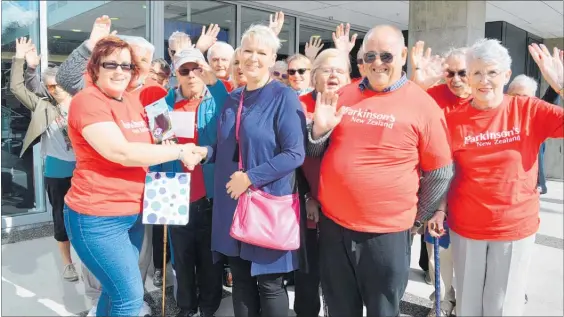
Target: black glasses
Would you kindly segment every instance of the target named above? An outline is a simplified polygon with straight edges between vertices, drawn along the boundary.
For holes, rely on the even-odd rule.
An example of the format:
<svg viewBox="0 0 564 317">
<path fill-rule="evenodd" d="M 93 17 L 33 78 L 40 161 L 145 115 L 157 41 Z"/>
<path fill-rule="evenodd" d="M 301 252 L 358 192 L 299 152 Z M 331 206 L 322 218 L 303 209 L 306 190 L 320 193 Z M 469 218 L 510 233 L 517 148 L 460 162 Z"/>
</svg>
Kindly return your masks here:
<svg viewBox="0 0 564 317">
<path fill-rule="evenodd" d="M 381 62 L 384 63 L 388 64 L 392 62 L 393 60 L 393 56 L 391 53 L 387 52 L 378 53 L 376 52 L 370 51 L 365 53 L 363 57 L 364 63 L 370 64 L 374 62 L 379 55 Z"/>
<path fill-rule="evenodd" d="M 465 77 L 466 77 L 467 73 L 466 70 L 462 70 L 455 72 L 456 71 L 447 70 L 447 78 L 452 78 L 456 76 L 454 75 L 457 75 L 462 78 Z"/>
<path fill-rule="evenodd" d="M 183 68 L 178 70 L 180 76 L 188 76 L 191 72 L 195 72 L 193 73 L 198 74 L 202 72 L 202 68 L 198 68 L 200 67 L 191 69 L 187 68 Z"/>
<path fill-rule="evenodd" d="M 281 73 L 277 71 L 273 71 L 273 75 L 276 77 L 280 77 L 284 79 L 287 79 L 288 75 L 283 73 Z"/>
<path fill-rule="evenodd" d="M 358 65 L 362 65 L 364 62 L 362 58 L 360 58 L 356 60 L 357 64 Z"/>
<path fill-rule="evenodd" d="M 296 72 L 301 75 L 305 74 L 306 70 L 307 71 L 311 69 L 303 68 L 299 68 L 301 69 L 288 69 L 287 72 L 288 75 L 292 76 L 296 74 Z"/>
<path fill-rule="evenodd" d="M 125 63 L 119 64 L 116 62 L 104 62 L 101 64 L 104 69 L 111 70 L 116 70 L 119 66 L 124 71 L 130 71 L 134 69 L 135 67 L 135 65 L 130 63 Z"/>
</svg>

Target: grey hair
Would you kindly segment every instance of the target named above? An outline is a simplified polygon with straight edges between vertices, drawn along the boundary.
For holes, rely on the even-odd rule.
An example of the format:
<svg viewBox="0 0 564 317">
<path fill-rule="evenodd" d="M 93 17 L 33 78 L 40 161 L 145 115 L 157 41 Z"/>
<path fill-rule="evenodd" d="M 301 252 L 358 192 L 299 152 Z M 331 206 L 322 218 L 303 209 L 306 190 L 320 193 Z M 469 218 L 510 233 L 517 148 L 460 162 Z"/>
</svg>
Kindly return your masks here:
<svg viewBox="0 0 564 317">
<path fill-rule="evenodd" d="M 538 88 L 538 84 L 536 80 L 530 77 L 523 74 L 522 74 L 515 77 L 508 87 L 508 92 L 515 88 L 519 86 L 523 87 L 529 90 L 535 95 Z"/>
<path fill-rule="evenodd" d="M 213 57 L 215 51 L 220 50 L 225 50 L 229 56 L 232 56 L 235 50 L 231 45 L 227 43 L 222 41 L 218 41 L 209 48 L 207 52 L 207 59 L 209 63 Z"/>
<path fill-rule="evenodd" d="M 511 68 L 512 59 L 507 48 L 503 46 L 499 40 L 495 39 L 480 39 L 473 44 L 468 50 L 466 56 L 467 65 L 469 65 L 476 60 L 480 60 L 488 64 L 494 64 L 498 65 L 504 71 L 510 70 Z"/>
<path fill-rule="evenodd" d="M 273 71 L 275 69 L 284 69 L 282 70 L 287 71 L 288 65 L 286 61 L 280 60 L 281 61 L 276 61 L 273 67 L 272 66 Z"/>
<path fill-rule="evenodd" d="M 176 31 L 172 33 L 168 39 L 168 44 L 170 47 L 170 44 L 175 42 L 177 40 L 182 38 L 186 38 L 191 41 L 191 39 L 189 35 L 183 32 L 179 31 Z"/>
<path fill-rule="evenodd" d="M 445 60 L 451 57 L 458 56 L 463 57 L 465 58 L 467 54 L 468 50 L 468 48 L 466 47 L 462 47 L 460 48 L 451 48 L 443 54 L 443 57 Z"/>
<path fill-rule="evenodd" d="M 280 40 L 273 30 L 267 26 L 258 24 L 256 25 L 251 25 L 243 34 L 241 39 L 241 43 L 252 38 L 257 40 L 260 44 L 268 46 L 272 50 L 275 55 L 282 45 Z"/>
<path fill-rule="evenodd" d="M 155 48 L 153 44 L 152 44 L 144 38 L 143 37 L 135 36 L 122 35 L 118 35 L 119 39 L 120 38 L 129 44 L 137 47 L 144 50 L 148 50 L 151 54 L 152 55 L 154 54 Z M 136 52 L 136 54 L 140 55 L 144 55 L 140 53 L 142 52 Z"/>
<path fill-rule="evenodd" d="M 41 80 L 44 84 L 48 78 L 52 78 L 55 79 L 57 75 L 59 69 L 58 66 L 53 66 L 55 67 L 49 67 L 42 72 L 41 76 Z"/>
<path fill-rule="evenodd" d="M 316 78 L 316 73 L 323 63 L 327 61 L 330 58 L 340 58 L 346 62 L 347 68 L 347 75 L 350 81 L 351 63 L 348 55 L 346 55 L 340 50 L 334 48 L 330 48 L 322 51 L 315 59 L 312 65 L 311 76 L 312 84 L 315 88 L 316 83 L 315 76 Z"/>
</svg>

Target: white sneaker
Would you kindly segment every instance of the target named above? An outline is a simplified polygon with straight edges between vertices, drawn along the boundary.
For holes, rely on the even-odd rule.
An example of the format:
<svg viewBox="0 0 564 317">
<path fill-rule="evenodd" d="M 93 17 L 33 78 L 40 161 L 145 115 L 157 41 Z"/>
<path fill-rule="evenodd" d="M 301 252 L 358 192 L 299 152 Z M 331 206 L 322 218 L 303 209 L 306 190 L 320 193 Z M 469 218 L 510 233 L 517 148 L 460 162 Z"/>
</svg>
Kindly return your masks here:
<svg viewBox="0 0 564 317">
<path fill-rule="evenodd" d="M 140 312 L 139 316 L 144 317 L 148 317 L 152 315 L 152 312 L 150 307 L 148 303 L 144 301 L 143 304 L 143 306 Z"/>
<path fill-rule="evenodd" d="M 71 263 L 71 264 L 66 265 L 63 270 L 63 276 L 64 280 L 71 282 L 75 282 L 78 281 L 79 277 L 76 271 L 74 264 Z"/>
<path fill-rule="evenodd" d="M 87 316 L 96 316 L 96 308 L 98 307 L 94 306 L 93 306 L 88 313 Z"/>
</svg>

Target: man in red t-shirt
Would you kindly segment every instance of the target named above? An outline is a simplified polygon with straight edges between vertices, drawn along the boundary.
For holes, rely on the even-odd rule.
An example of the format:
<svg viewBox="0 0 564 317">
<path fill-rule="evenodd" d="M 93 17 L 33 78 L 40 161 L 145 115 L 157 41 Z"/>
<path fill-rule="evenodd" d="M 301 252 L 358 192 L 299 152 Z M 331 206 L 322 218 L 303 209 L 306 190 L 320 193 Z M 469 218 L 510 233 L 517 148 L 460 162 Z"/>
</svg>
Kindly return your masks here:
<svg viewBox="0 0 564 317">
<path fill-rule="evenodd" d="M 319 196 L 323 213 L 320 223 L 320 260 L 322 285 L 331 316 L 361 316 L 365 303 L 368 316 L 398 316 L 400 302 L 408 282 L 411 239 L 411 231 L 433 216 L 447 190 L 452 174 L 452 161 L 444 115 L 433 99 L 414 83 L 408 80 L 402 71 L 407 55 L 402 32 L 393 26 L 376 26 L 365 36 L 363 47 L 365 52 L 363 58 L 366 77 L 360 84 L 351 84 L 341 89 L 339 96 L 324 94 L 318 98 L 312 126 L 308 138 L 308 154 L 314 156 L 323 155 L 320 177 Z"/>
</svg>

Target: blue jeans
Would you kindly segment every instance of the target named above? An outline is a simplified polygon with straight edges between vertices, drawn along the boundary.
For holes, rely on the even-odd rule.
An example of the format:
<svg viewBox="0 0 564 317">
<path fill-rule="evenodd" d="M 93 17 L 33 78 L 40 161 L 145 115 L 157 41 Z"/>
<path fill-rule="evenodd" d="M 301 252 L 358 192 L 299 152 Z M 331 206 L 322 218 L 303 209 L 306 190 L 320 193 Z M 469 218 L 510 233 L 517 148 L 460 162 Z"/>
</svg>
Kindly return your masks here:
<svg viewBox="0 0 564 317">
<path fill-rule="evenodd" d="M 64 211 L 65 226 L 70 242 L 85 265 L 100 282 L 102 289 L 97 308 L 97 316 L 139 316 L 143 303 L 144 290 L 138 264 L 144 233 L 144 227 L 141 221 L 142 217 L 138 215 L 124 216 L 94 216 L 77 213 L 65 204 Z"/>
</svg>

